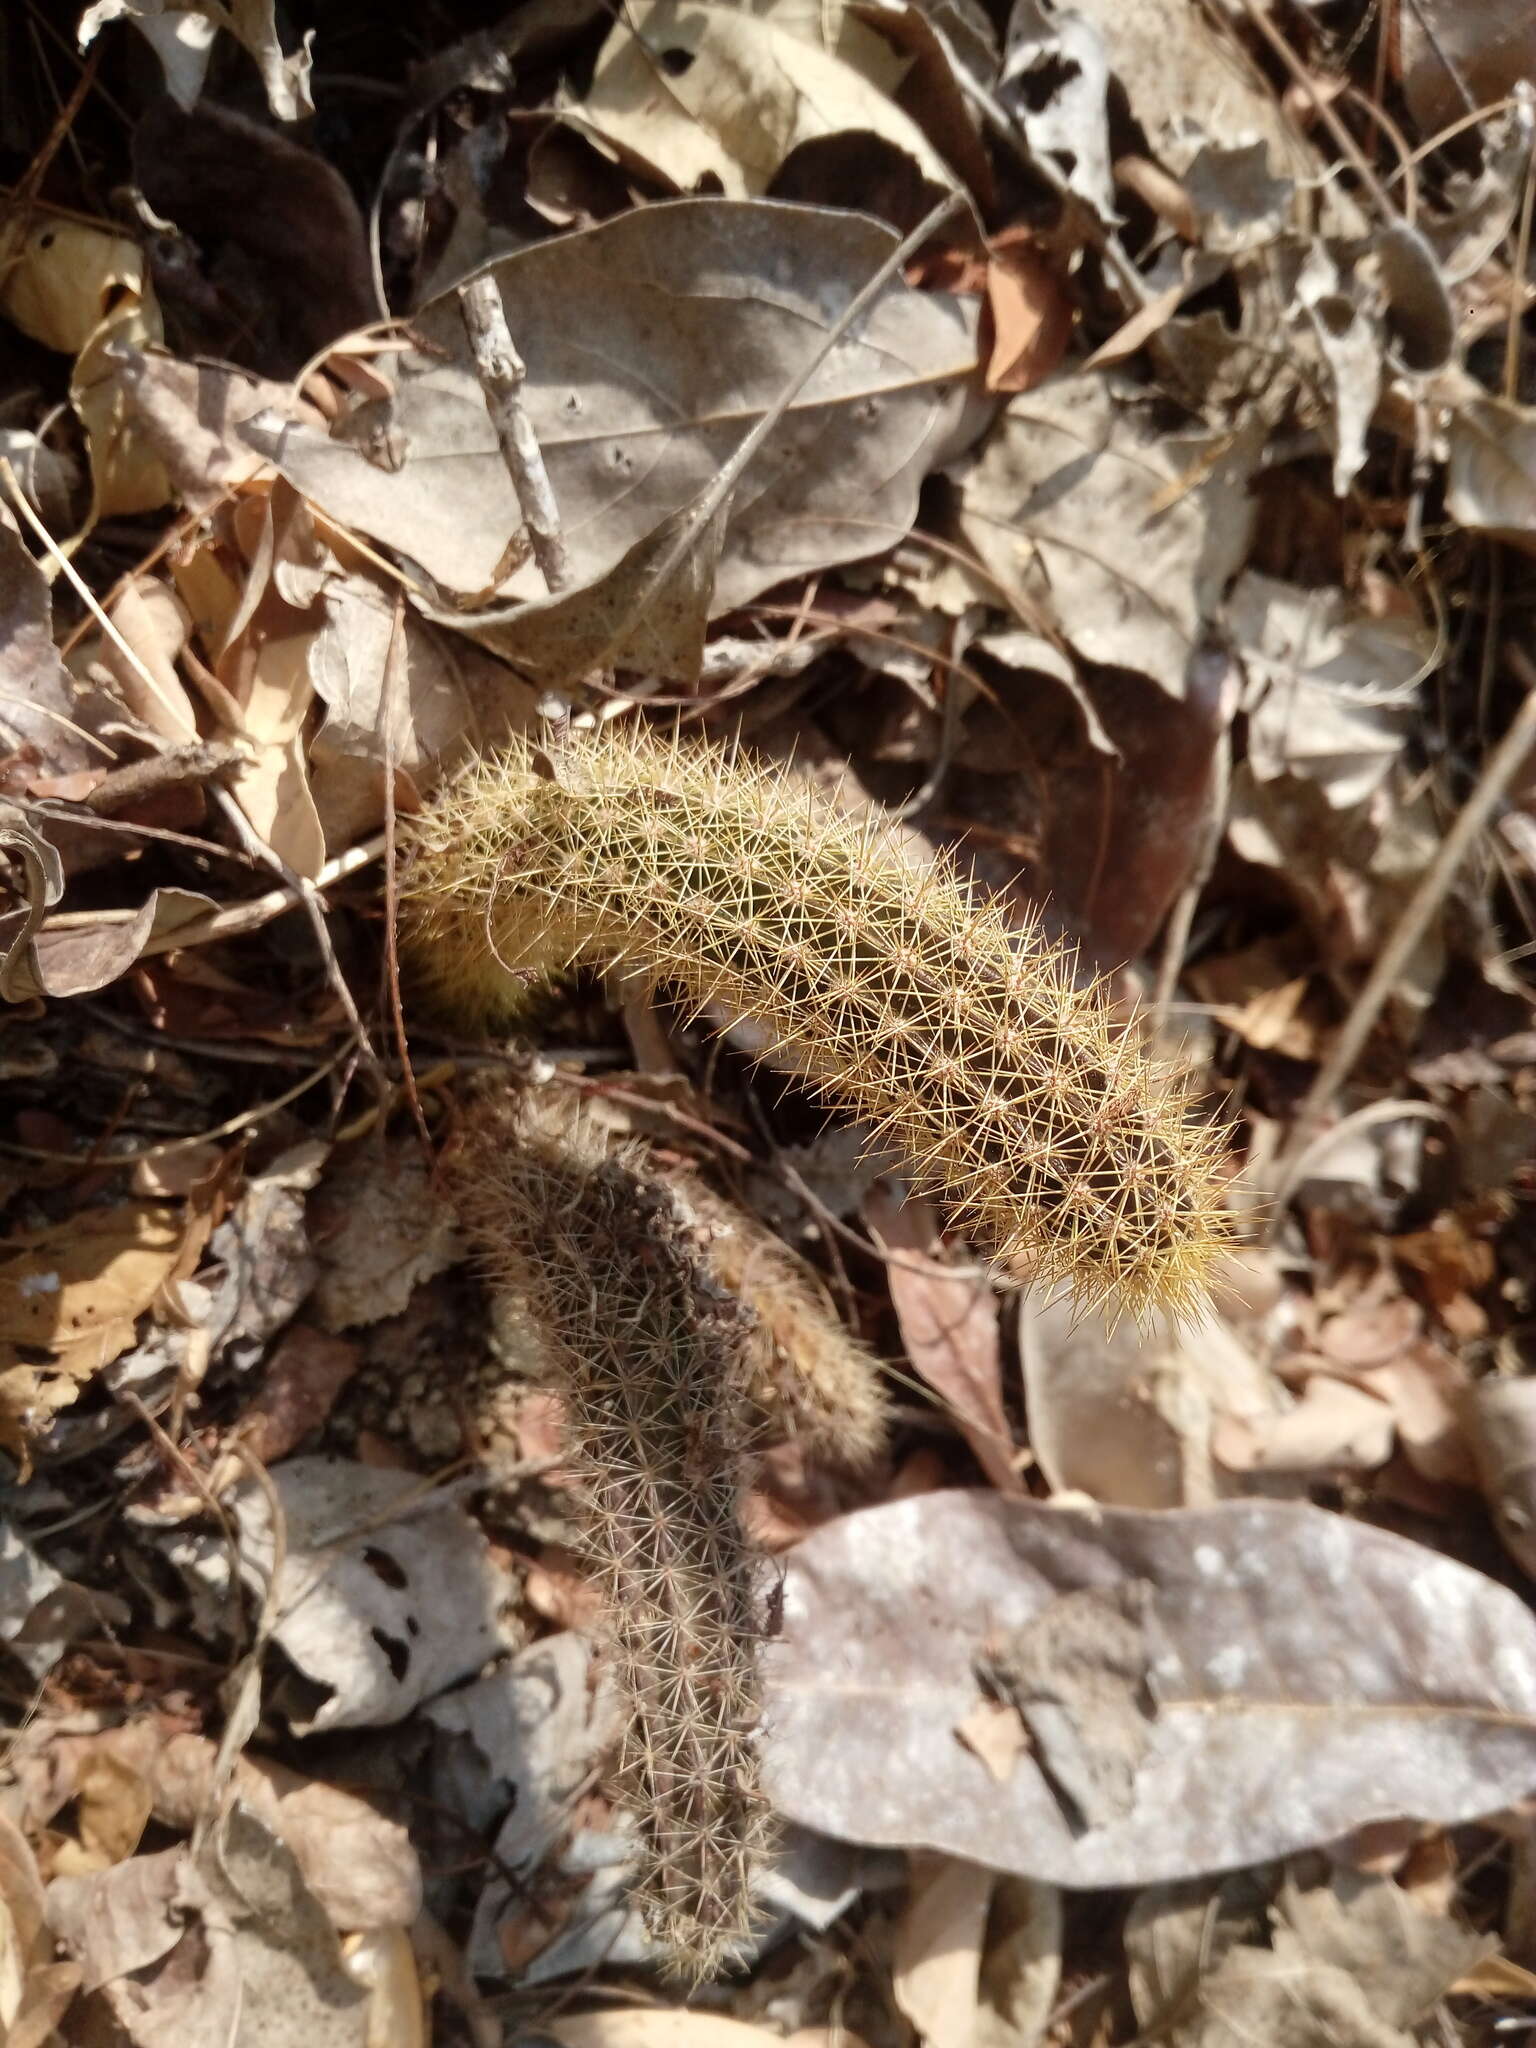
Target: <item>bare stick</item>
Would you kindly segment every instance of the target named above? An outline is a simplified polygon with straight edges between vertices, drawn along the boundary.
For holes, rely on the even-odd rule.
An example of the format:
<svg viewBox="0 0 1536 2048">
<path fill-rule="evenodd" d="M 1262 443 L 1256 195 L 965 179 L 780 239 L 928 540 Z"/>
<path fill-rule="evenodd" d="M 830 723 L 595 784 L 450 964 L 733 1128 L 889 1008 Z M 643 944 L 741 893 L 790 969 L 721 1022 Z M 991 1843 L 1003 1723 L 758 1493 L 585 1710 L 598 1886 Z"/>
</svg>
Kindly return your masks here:
<svg viewBox="0 0 1536 2048">
<path fill-rule="evenodd" d="M 1536 743 L 1536 666 L 1518 645 L 1506 648 L 1508 662 L 1527 692 L 1507 732 L 1492 753 L 1473 792 L 1452 825 L 1432 863 L 1394 926 L 1304 1101 L 1286 1151 L 1288 1158 L 1308 1143 L 1356 1061 L 1408 961 L 1472 847 Z"/>
<path fill-rule="evenodd" d="M 316 882 L 297 873 L 252 827 L 235 798 L 219 784 L 209 784 L 209 793 L 253 859 L 280 877 L 286 889 L 295 892 L 297 901 L 309 918 L 330 985 L 356 1038 L 365 1060 L 382 1093 L 388 1093 L 383 1068 L 337 958 L 328 927 L 327 909 Z"/>
<path fill-rule="evenodd" d="M 402 1090 L 409 1104 L 429 1170 L 435 1158 L 411 1060 L 403 1009 L 398 956 L 398 877 L 396 835 L 396 789 L 395 708 L 408 683 L 405 666 L 404 595 L 397 591 L 384 671 L 377 729 L 383 749 L 385 869 L 384 965 L 396 1045 L 402 1071 Z"/>
<path fill-rule="evenodd" d="M 458 287 L 461 311 L 487 408 L 530 538 L 533 552 L 551 595 L 569 587 L 570 577 L 558 508 L 544 459 L 522 399 L 527 369 L 510 336 L 499 285 L 493 271 L 484 271 Z"/>
</svg>

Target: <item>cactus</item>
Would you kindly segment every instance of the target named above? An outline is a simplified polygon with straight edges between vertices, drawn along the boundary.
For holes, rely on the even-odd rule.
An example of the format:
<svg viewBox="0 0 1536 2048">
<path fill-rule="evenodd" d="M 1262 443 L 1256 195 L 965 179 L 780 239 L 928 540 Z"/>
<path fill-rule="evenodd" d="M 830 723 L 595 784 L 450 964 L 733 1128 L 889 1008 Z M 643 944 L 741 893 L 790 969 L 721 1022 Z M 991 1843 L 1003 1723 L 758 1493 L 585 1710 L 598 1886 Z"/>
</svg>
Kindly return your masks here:
<svg viewBox="0 0 1536 2048">
<path fill-rule="evenodd" d="M 627 1708 L 615 1793 L 640 1821 L 641 1865 L 632 1889 L 673 1973 L 696 1982 L 730 1960 L 752 1929 L 751 1881 L 771 1845 L 771 1816 L 756 1790 L 754 1629 L 749 1561 L 736 1510 L 745 1472 L 749 1318 L 708 1276 L 669 1190 L 645 1173 L 634 1149 L 613 1151 L 590 1119 L 553 1120 L 510 1105 L 478 1104 L 466 1134 L 443 1162 L 448 1189 L 493 1281 L 515 1293 L 538 1330 L 565 1402 L 571 1462 L 586 1515 L 585 1550 L 603 1590 L 613 1669 Z"/>
<path fill-rule="evenodd" d="M 690 1174 L 672 1172 L 666 1177 L 698 1228 L 701 1254 L 713 1277 L 741 1301 L 752 1317 L 750 1398 L 775 1430 L 816 1455 L 850 1469 L 870 1465 L 886 1449 L 887 1405 L 878 1360 L 844 1328 L 826 1300 L 816 1273 L 772 1232 Z"/>
<path fill-rule="evenodd" d="M 1190 1118 L 1179 1090 L 1116 1021 L 1105 986 L 1080 980 L 1074 954 L 963 885 L 947 857 L 915 871 L 878 821 L 857 821 L 777 768 L 618 721 L 568 736 L 552 762 L 525 740 L 452 783 L 417 822 L 405 913 L 405 942 L 423 983 L 455 1014 L 487 1021 L 513 1012 L 525 982 L 587 961 L 621 965 L 653 987 L 678 986 L 697 1010 L 753 1020 L 767 1040 L 764 1055 L 868 1123 L 1009 1278 L 1070 1285 L 1087 1303 L 1144 1311 L 1196 1307 L 1225 1234 L 1220 1182 L 1223 1134 Z"/>
</svg>

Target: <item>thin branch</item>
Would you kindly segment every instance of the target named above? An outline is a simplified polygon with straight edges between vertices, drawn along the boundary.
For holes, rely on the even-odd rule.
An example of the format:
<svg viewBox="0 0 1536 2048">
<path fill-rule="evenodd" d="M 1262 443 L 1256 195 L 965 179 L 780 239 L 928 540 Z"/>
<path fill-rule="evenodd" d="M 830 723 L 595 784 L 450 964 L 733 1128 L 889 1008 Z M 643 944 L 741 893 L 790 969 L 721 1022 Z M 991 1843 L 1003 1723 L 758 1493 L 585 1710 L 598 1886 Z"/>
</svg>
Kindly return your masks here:
<svg viewBox="0 0 1536 2048">
<path fill-rule="evenodd" d="M 403 595 L 397 591 L 380 697 L 379 734 L 383 751 L 385 868 L 384 963 L 392 1022 L 402 1073 L 401 1088 L 407 1099 L 429 1169 L 434 1159 L 431 1137 L 422 1107 L 410 1055 L 401 992 L 398 946 L 398 883 L 396 829 L 396 707 L 407 691 Z"/>
<path fill-rule="evenodd" d="M 501 290 L 494 271 L 486 269 L 457 288 L 461 312 L 487 408 L 530 537 L 533 553 L 552 595 L 570 586 L 571 578 L 558 508 L 541 449 L 522 400 L 527 369 L 513 342 L 506 319 Z"/>
<path fill-rule="evenodd" d="M 209 792 L 252 858 L 272 871 L 294 895 L 309 918 L 328 980 L 382 1095 L 388 1091 L 383 1068 L 337 958 L 328 927 L 327 909 L 316 882 L 297 873 L 253 828 L 235 798 L 219 784 L 209 784 Z"/>
<path fill-rule="evenodd" d="M 1303 1104 L 1286 1150 L 1287 1159 L 1305 1148 L 1331 1107 L 1335 1096 L 1350 1073 L 1407 964 L 1465 860 L 1536 744 L 1536 665 L 1517 645 L 1510 645 L 1505 655 L 1526 693 L 1512 723 L 1486 763 L 1475 790 L 1453 822 L 1439 850 L 1385 942 Z"/>
</svg>

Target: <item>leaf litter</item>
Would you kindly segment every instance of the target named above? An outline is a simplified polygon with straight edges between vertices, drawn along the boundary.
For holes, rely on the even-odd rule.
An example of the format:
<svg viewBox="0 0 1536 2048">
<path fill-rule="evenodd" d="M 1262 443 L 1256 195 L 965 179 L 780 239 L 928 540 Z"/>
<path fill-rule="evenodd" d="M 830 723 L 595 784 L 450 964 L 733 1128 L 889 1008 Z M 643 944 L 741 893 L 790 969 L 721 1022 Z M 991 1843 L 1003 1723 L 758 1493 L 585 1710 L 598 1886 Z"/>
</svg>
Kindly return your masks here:
<svg viewBox="0 0 1536 2048">
<path fill-rule="evenodd" d="M 11 1726 L 0 1818 L 0 2029 L 10 2041 L 472 2043 L 540 2033 L 577 2048 L 728 2048 L 753 2036 L 867 2048 L 1374 2047 L 1516 2038 L 1536 2019 L 1536 1480 L 1530 1202 L 1536 1182 L 1536 800 L 1527 617 L 1536 544 L 1529 25 L 1517 7 L 871 0 L 411 9 L 27 2 L 0 29 L 0 889 L 0 1662 Z M 459 769 L 523 735 L 539 775 L 572 773 L 567 734 L 619 720 L 745 750 L 858 819 L 898 817 L 903 861 L 955 860 L 1023 933 L 1041 915 L 1224 1138 L 1231 1242 L 1201 1313 L 1134 1319 L 1000 1286 L 891 1154 L 766 1061 L 762 1026 L 586 966 L 528 985 L 496 1030 L 432 1004 L 392 937 L 422 809 Z M 585 1107 L 657 1204 L 657 1254 L 692 1259 L 760 1360 L 738 1491 L 758 1550 L 745 1717 L 779 1845 L 755 1876 L 752 1933 L 686 2004 L 629 1889 L 643 1843 L 614 1774 L 628 1679 L 592 1575 L 577 1424 L 547 1330 L 473 1262 L 441 1164 L 508 1094 Z M 490 363 L 462 287 L 500 302 L 515 362 Z M 941 1101 L 952 1070 L 936 1042 L 911 1083 Z M 786 988 L 816 956 L 814 920 L 778 964 Z"/>
</svg>

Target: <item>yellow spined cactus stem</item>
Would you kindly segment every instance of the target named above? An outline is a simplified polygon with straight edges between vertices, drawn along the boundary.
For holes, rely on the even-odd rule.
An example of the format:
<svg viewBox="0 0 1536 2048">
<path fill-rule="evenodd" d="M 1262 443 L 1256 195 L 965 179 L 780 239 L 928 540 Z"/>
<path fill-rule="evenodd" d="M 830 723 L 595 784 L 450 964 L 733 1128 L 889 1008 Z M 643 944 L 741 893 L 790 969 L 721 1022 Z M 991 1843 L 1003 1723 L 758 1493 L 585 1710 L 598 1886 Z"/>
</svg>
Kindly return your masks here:
<svg viewBox="0 0 1536 2048">
<path fill-rule="evenodd" d="M 758 1791 L 752 1736 L 757 1714 L 752 1570 L 737 1511 L 745 1478 L 749 1319 L 706 1272 L 671 1194 L 587 1119 L 549 1120 L 509 1104 L 480 1103 L 443 1167 L 449 1193 L 494 1283 L 514 1293 L 537 1328 L 565 1407 L 569 1460 L 585 1513 L 584 1550 L 605 1598 L 605 1628 L 626 1714 L 614 1794 L 639 1820 L 640 1864 L 632 1890 L 673 1974 L 697 1982 L 728 1963 L 752 1932 L 752 1883 L 772 1845 L 772 1818 Z"/>
<path fill-rule="evenodd" d="M 852 818 L 778 768 L 619 720 L 569 736 L 552 761 L 527 741 L 477 765 L 447 788 L 419 821 L 407 884 L 406 943 L 420 981 L 458 1018 L 489 1021 L 514 1010 L 526 981 L 585 962 L 618 963 L 653 987 L 678 987 L 701 1012 L 752 1020 L 766 1040 L 765 1056 L 865 1122 L 1011 1278 L 1070 1285 L 1085 1302 L 1143 1312 L 1197 1308 L 1226 1233 L 1221 1184 L 1223 1134 L 1191 1118 L 1181 1090 L 1116 1020 L 1106 986 L 1081 980 L 1073 954 L 961 882 L 947 857 L 916 871 L 878 820 Z"/>
</svg>

